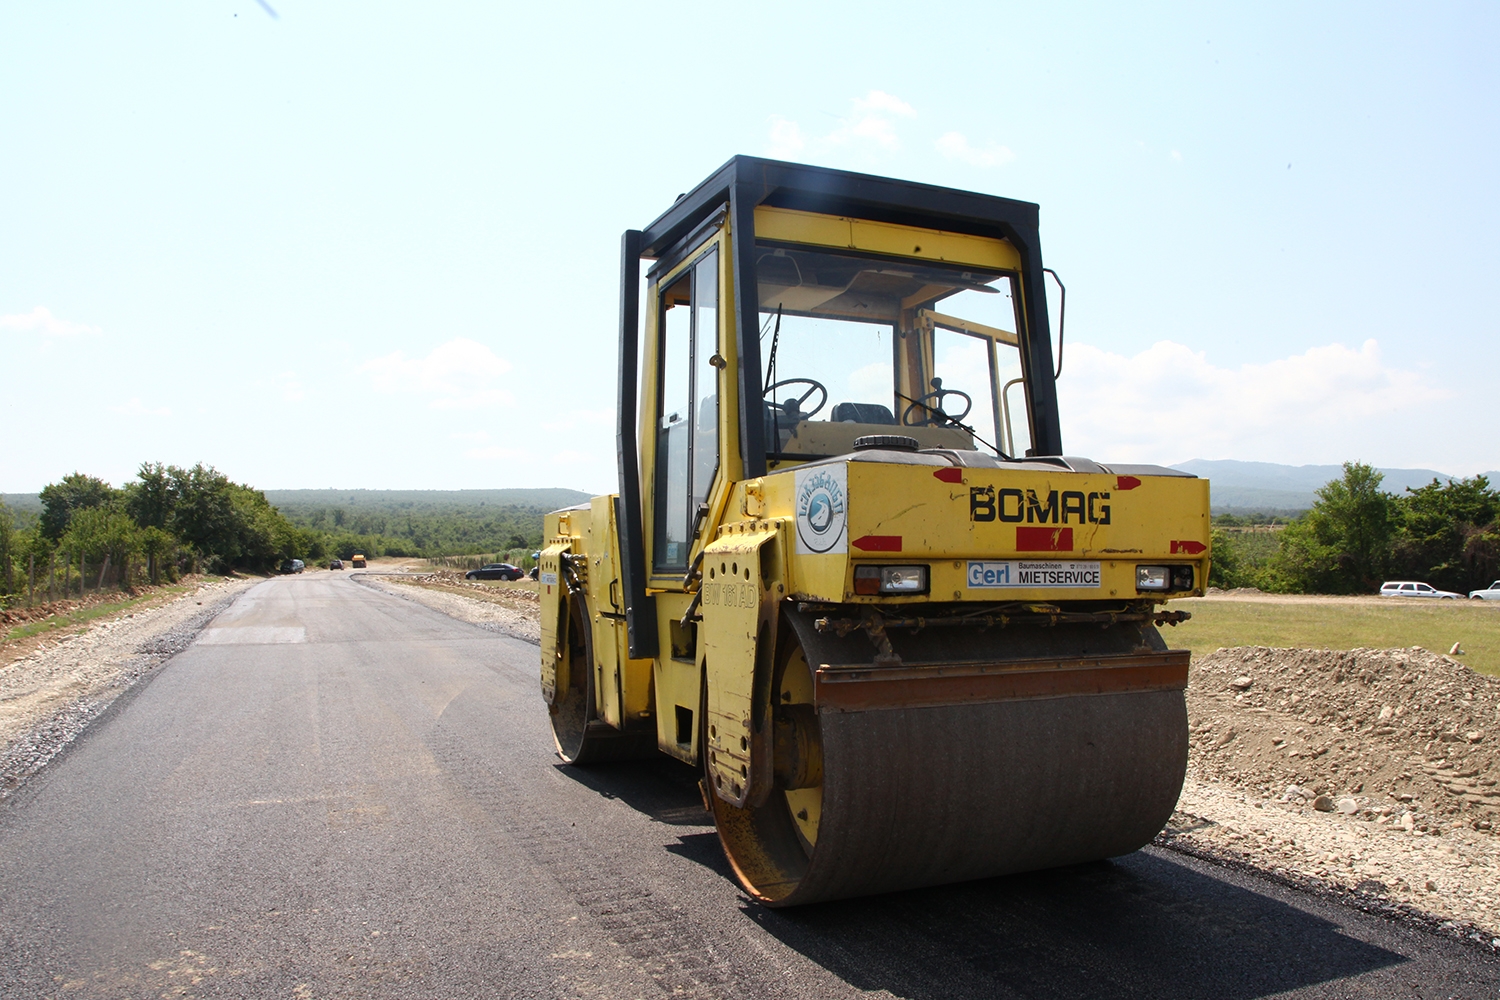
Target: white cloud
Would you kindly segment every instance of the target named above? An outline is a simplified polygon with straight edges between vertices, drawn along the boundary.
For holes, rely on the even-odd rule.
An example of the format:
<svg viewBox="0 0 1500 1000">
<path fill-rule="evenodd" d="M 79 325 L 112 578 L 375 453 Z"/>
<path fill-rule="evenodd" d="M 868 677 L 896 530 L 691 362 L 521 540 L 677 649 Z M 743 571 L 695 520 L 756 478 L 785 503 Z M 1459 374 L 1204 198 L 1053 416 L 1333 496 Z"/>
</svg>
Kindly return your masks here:
<svg viewBox="0 0 1500 1000">
<path fill-rule="evenodd" d="M 1085 344 L 1069 344 L 1058 389 L 1066 451 L 1104 461 L 1178 462 L 1193 458 L 1228 458 L 1297 464 L 1337 462 L 1352 458 L 1379 460 L 1381 455 L 1411 454 L 1433 427 L 1423 412 L 1450 394 L 1420 374 L 1386 365 L 1376 341 L 1367 339 L 1357 350 L 1335 343 L 1281 359 L 1232 369 L 1213 366 L 1205 353 L 1165 340 L 1129 358 Z"/>
<path fill-rule="evenodd" d="M 131 397 L 124 406 L 114 406 L 110 408 L 112 412 L 128 416 L 146 416 L 167 417 L 171 415 L 171 410 L 166 407 L 150 407 L 144 404 L 139 397 Z"/>
<path fill-rule="evenodd" d="M 791 158 L 809 154 L 817 156 L 841 149 L 853 149 L 894 151 L 901 146 L 897 131 L 897 119 L 915 117 L 917 113 L 911 105 L 898 97 L 880 90 L 871 90 L 862 98 L 853 98 L 849 114 L 840 120 L 838 125 L 825 135 L 808 137 L 797 122 L 780 116 L 771 116 L 768 150 L 769 155 L 780 158 Z"/>
<path fill-rule="evenodd" d="M 408 358 L 401 350 L 366 362 L 359 370 L 369 375 L 373 387 L 380 391 L 428 396 L 432 409 L 478 409 L 514 404 L 514 395 L 501 385 L 501 380 L 511 369 L 511 364 L 493 353 L 487 346 L 465 338 L 458 338 L 440 345 L 424 358 Z"/>
<path fill-rule="evenodd" d="M 946 133 L 936 140 L 935 146 L 945 157 L 963 162 L 973 166 L 986 167 L 1002 166 L 1015 160 L 1017 155 L 1007 147 L 996 143 L 992 140 L 982 147 L 974 147 L 965 135 L 956 131 Z"/>
<path fill-rule="evenodd" d="M 872 90 L 862 99 L 854 99 L 852 114 L 841 123 L 828 137 L 829 142 L 836 145 L 865 140 L 871 141 L 886 149 L 896 149 L 900 145 L 895 130 L 895 118 L 906 118 L 915 117 L 916 113 L 912 106 L 895 96 L 879 90 Z"/>
<path fill-rule="evenodd" d="M 863 113 L 887 112 L 904 117 L 914 117 L 916 113 L 915 109 L 908 103 L 901 99 L 883 91 L 871 90 L 864 99 L 856 99 L 854 103 L 857 110 Z"/>
<path fill-rule="evenodd" d="M 98 334 L 102 332 L 100 327 L 71 322 L 54 316 L 47 307 L 38 305 L 29 313 L 0 316 L 0 330 L 32 331 L 37 330 L 49 336 L 69 336 L 81 334 Z"/>
<path fill-rule="evenodd" d="M 803 152 L 807 143 L 797 122 L 776 115 L 771 117 L 770 136 L 768 155 L 773 158 L 782 159 L 795 159 Z"/>
</svg>

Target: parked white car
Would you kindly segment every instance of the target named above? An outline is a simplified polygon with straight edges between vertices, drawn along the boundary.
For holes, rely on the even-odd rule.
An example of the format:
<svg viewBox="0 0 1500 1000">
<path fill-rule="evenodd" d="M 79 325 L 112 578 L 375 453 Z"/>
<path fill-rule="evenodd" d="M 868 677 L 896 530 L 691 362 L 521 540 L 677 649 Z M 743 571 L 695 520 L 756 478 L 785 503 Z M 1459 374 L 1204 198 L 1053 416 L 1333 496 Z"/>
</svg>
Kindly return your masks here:
<svg viewBox="0 0 1500 1000">
<path fill-rule="evenodd" d="M 1470 599 L 1487 600 L 1500 600 L 1500 579 L 1493 582 L 1488 588 L 1484 589 L 1471 591 L 1469 595 Z"/>
<path fill-rule="evenodd" d="M 1383 597 L 1461 599 L 1464 595 L 1457 593 L 1438 590 L 1425 583 L 1409 581 L 1390 581 L 1383 584 L 1379 593 Z"/>
</svg>

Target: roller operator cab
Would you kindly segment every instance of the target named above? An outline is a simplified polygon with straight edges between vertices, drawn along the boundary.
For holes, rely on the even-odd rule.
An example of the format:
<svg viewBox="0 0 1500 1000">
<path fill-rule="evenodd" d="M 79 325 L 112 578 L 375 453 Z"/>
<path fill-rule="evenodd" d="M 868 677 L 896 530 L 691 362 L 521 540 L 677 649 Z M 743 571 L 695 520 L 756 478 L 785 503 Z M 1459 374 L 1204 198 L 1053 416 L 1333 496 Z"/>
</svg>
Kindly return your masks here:
<svg viewBox="0 0 1500 1000">
<path fill-rule="evenodd" d="M 542 605 L 542 687 L 562 758 L 579 765 L 661 752 L 702 768 L 705 797 L 738 880 L 762 903 L 787 905 L 1029 870 L 1129 853 L 1150 841 L 1169 818 L 1187 762 L 1187 652 L 1168 650 L 1156 626 L 1186 617 L 1160 608 L 1168 598 L 1202 594 L 1209 567 L 1208 482 L 1166 468 L 1109 464 L 1063 455 L 1035 204 L 775 161 L 737 156 L 644 229 L 623 235 L 620 325 L 619 493 L 547 515 L 539 577 Z"/>
</svg>

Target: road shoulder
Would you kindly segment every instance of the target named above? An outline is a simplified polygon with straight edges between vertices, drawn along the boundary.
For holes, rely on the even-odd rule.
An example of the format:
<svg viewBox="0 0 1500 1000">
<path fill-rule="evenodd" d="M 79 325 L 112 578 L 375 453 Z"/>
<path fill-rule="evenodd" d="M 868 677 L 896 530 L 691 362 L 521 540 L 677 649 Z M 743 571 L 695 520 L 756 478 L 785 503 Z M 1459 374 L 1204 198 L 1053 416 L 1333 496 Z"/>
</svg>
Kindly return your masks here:
<svg viewBox="0 0 1500 1000">
<path fill-rule="evenodd" d="M 539 604 L 534 591 L 493 587 L 477 584 L 468 584 L 437 574 L 405 575 L 385 575 L 358 573 L 353 576 L 356 581 L 388 594 L 416 602 L 456 619 L 535 644 L 540 644 Z"/>
<path fill-rule="evenodd" d="M 86 626 L 60 630 L 27 641 L 25 650 L 0 666 L 0 803 L 11 796 L 29 779 L 68 747 L 126 691 L 192 642 L 204 626 L 260 579 L 205 580 L 177 597 L 149 607 L 136 606 L 112 616 L 95 619 Z"/>
</svg>

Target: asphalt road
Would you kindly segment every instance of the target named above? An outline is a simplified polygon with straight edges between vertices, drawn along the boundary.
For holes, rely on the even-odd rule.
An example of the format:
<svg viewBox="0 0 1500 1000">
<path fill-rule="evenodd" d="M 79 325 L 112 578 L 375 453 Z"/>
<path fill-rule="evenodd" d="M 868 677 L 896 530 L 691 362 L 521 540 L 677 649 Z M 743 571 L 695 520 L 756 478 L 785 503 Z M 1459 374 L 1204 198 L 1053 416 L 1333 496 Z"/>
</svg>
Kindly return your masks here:
<svg viewBox="0 0 1500 1000">
<path fill-rule="evenodd" d="M 190 647 L 119 702 L 66 754 L 0 809 L 0 995 L 7 997 L 845 997 L 871 993 L 923 1000 L 1001 998 L 1500 997 L 1500 962 L 1453 942 L 1155 849 L 1083 867 L 787 911 L 765 911 L 736 891 L 702 811 L 691 770 L 668 761 L 576 771 L 557 764 L 537 688 L 537 650 L 333 574 L 272 580 L 251 590 Z"/>
</svg>

